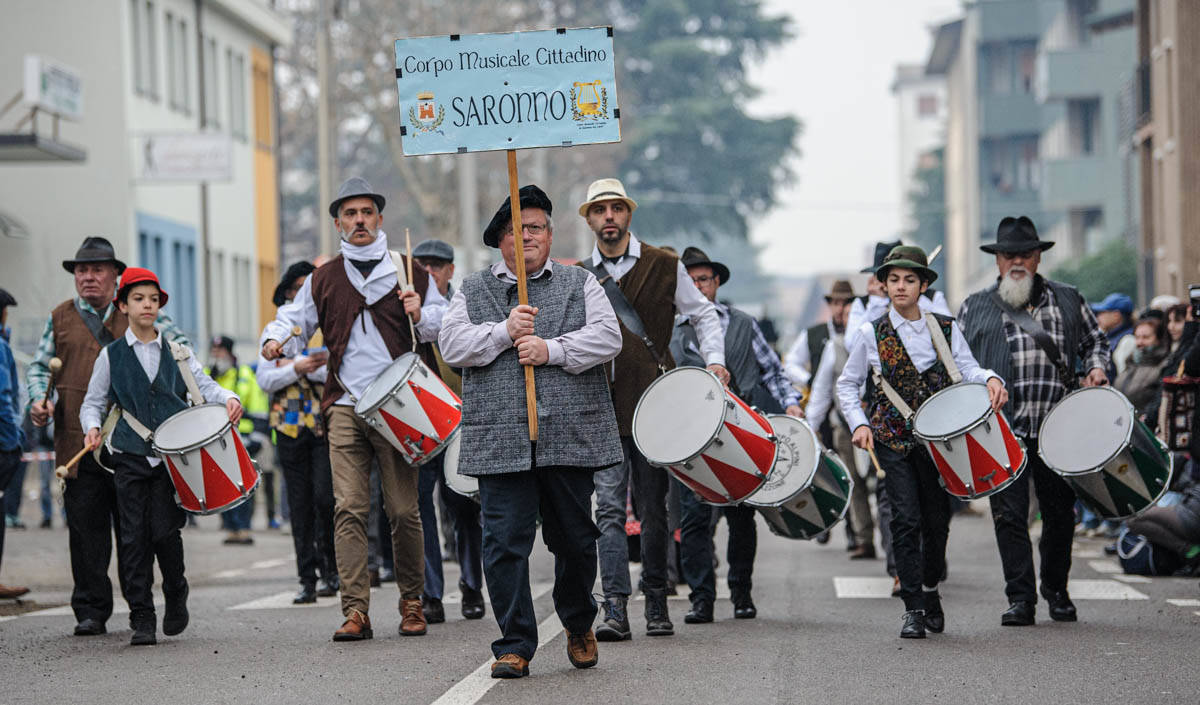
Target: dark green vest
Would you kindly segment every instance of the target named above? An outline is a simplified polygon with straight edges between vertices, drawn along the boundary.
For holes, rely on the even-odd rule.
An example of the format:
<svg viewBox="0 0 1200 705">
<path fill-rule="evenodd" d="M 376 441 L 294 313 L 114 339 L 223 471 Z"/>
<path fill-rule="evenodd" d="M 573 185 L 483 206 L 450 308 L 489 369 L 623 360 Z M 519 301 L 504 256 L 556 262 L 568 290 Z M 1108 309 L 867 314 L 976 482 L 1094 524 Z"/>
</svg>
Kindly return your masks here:
<svg viewBox="0 0 1200 705">
<path fill-rule="evenodd" d="M 122 409 L 123 416 L 114 429 L 111 438 L 113 448 L 121 452 L 143 456 L 154 456 L 153 449 L 126 422 L 123 414 L 130 414 L 152 431 L 173 414 L 186 408 L 186 387 L 166 340 L 162 339 L 159 369 L 153 383 L 148 379 L 130 344 L 122 337 L 106 346 L 110 367 L 110 380 L 109 399 Z"/>
</svg>

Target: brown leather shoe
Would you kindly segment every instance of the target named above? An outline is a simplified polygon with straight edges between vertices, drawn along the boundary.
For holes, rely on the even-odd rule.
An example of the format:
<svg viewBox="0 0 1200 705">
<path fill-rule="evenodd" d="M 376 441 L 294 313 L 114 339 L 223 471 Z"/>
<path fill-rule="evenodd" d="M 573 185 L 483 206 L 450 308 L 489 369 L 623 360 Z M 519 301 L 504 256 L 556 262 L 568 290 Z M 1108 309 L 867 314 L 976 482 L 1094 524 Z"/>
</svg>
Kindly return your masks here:
<svg viewBox="0 0 1200 705">
<path fill-rule="evenodd" d="M 14 599 L 22 596 L 30 592 L 29 588 L 16 586 L 8 586 L 0 584 L 0 599 Z"/>
<path fill-rule="evenodd" d="M 427 623 L 424 615 L 421 599 L 400 599 L 400 611 L 402 619 L 399 629 L 400 636 L 415 636 L 427 634 Z"/>
<path fill-rule="evenodd" d="M 594 667 L 598 662 L 598 652 L 597 641 L 592 630 L 578 635 L 568 633 L 567 644 L 567 654 L 572 665 L 579 669 Z"/>
<path fill-rule="evenodd" d="M 520 678 L 528 675 L 529 671 L 527 660 L 515 654 L 503 654 L 492 664 L 491 673 L 491 678 Z"/>
<path fill-rule="evenodd" d="M 335 631 L 333 638 L 334 642 L 349 641 L 359 641 L 373 638 L 373 633 L 368 616 L 365 613 L 352 609 L 345 622 L 339 630 Z"/>
</svg>

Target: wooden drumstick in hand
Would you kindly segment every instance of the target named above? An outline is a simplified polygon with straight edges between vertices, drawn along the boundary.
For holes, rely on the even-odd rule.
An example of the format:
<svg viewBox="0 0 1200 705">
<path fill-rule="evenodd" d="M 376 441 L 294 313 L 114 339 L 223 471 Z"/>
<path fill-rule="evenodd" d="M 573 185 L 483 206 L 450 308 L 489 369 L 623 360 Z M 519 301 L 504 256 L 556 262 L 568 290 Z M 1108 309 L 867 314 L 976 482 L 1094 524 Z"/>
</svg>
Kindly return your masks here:
<svg viewBox="0 0 1200 705">
<path fill-rule="evenodd" d="M 879 478 L 885 477 L 885 473 L 881 467 L 873 447 L 868 447 L 867 450 L 873 465 L 877 473 Z"/>
<path fill-rule="evenodd" d="M 82 449 L 65 464 L 57 467 L 54 475 L 60 479 L 66 479 L 69 475 L 70 469 L 79 462 L 82 457 L 88 452 L 92 450 L 89 446 L 85 445 Z"/>
<path fill-rule="evenodd" d="M 302 336 L 302 330 L 300 326 L 293 326 L 289 335 L 282 340 L 279 344 L 281 349 L 289 341 L 294 337 Z"/>
<path fill-rule="evenodd" d="M 44 407 L 48 402 L 54 386 L 55 378 L 62 368 L 63 362 L 57 357 L 52 357 L 48 364 L 50 375 L 45 394 L 42 401 Z"/>
</svg>

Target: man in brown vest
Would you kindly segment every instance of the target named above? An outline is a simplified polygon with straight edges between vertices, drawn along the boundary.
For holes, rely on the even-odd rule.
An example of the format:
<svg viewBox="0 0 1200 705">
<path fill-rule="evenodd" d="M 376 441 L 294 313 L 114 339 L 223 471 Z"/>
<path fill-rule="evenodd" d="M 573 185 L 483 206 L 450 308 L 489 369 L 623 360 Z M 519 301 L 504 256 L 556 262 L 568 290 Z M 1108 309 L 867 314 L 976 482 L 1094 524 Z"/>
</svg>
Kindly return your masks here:
<svg viewBox="0 0 1200 705">
<path fill-rule="evenodd" d="M 632 475 L 641 523 L 642 589 L 646 596 L 647 635 L 654 636 L 674 634 L 666 605 L 668 540 L 666 498 L 669 482 L 666 470 L 650 466 L 631 440 L 633 410 L 644 391 L 662 372 L 674 366 L 669 349 L 676 312 L 688 317 L 696 330 L 701 354 L 708 368 L 726 384 L 730 377 L 724 366 L 724 338 L 716 308 L 697 289 L 676 255 L 642 242 L 628 230 L 637 203 L 627 196 L 623 184 L 613 177 L 593 181 L 579 210 L 596 236 L 596 247 L 583 265 L 598 276 L 620 320 L 623 339 L 622 351 L 609 367 L 615 409 L 626 462 L 596 473 L 596 519 L 603 536 L 599 539 L 599 558 L 605 602 L 604 622 L 595 631 L 600 641 L 618 641 L 632 638 L 625 604 L 632 591 L 628 566 L 628 547 L 625 532 L 627 488 Z"/>
<path fill-rule="evenodd" d="M 35 426 L 46 426 L 53 417 L 56 458 L 63 462 L 84 447 L 84 434 L 79 421 L 79 412 L 94 364 L 103 346 L 124 335 L 128 320 L 113 303 L 117 282 L 126 265 L 116 258 L 113 246 L 105 237 L 87 237 L 73 259 L 62 261 L 63 268 L 74 276 L 76 296 L 56 307 L 49 316 L 34 360 L 27 369 L 26 380 L 31 402 L 29 412 Z M 75 476 L 67 481 L 64 495 L 74 587 L 71 604 L 78 623 L 74 633 L 79 636 L 104 634 L 113 609 L 112 586 L 108 574 L 114 531 L 120 532 L 113 475 L 101 466 L 94 455 L 87 454 L 76 467 Z M 167 340 L 185 345 L 189 343 L 167 315 L 160 314 L 155 324 Z M 57 356 L 63 366 L 53 378 L 55 396 L 43 403 L 51 380 L 50 361 Z"/>
<path fill-rule="evenodd" d="M 334 641 L 359 641 L 374 636 L 368 616 L 370 593 L 367 559 L 367 523 L 369 512 L 371 459 L 378 460 L 384 506 L 391 526 L 397 585 L 401 593 L 401 636 L 422 635 L 427 629 L 421 599 L 424 586 L 423 534 L 418 507 L 418 473 L 382 435 L 354 413 L 354 405 L 366 389 L 398 356 L 415 349 L 431 369 L 438 370 L 428 342 L 436 340 L 447 304 L 422 268 L 415 268 L 411 286 L 403 286 L 406 260 L 398 254 L 394 262 L 381 226 L 385 200 L 363 179 L 355 176 L 344 183 L 328 209 L 341 236 L 340 254 L 319 268 L 303 283 L 294 300 L 278 309 L 276 320 L 268 324 L 262 336 L 262 356 L 271 361 L 281 356 L 282 342 L 290 337 L 293 326 L 299 326 L 305 341 L 320 327 L 329 351 L 327 379 L 321 402 L 330 454 L 335 504 L 335 551 L 341 583 L 341 604 L 346 621 L 333 635 Z"/>
</svg>

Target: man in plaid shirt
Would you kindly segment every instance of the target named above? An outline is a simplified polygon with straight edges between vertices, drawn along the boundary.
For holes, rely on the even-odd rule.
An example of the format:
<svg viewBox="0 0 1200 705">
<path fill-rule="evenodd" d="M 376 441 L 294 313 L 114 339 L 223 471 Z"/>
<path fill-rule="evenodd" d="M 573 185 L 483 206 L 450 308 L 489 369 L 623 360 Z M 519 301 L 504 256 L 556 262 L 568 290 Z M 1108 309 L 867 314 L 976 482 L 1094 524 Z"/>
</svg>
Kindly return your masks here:
<svg viewBox="0 0 1200 705">
<path fill-rule="evenodd" d="M 1029 498 L 1028 483 L 1031 475 L 1043 518 L 1043 531 L 1039 542 L 1041 591 L 1054 621 L 1075 621 L 1078 615 L 1067 591 L 1075 519 L 1074 514 L 1075 495 L 1065 481 L 1046 466 L 1037 452 L 1039 426 L 1052 407 L 1081 382 L 1085 386 L 1106 385 L 1109 350 L 1106 338 L 1089 306 L 1075 288 L 1037 275 L 1041 253 L 1055 243 L 1039 239 L 1034 224 L 1026 216 L 1004 218 L 998 227 L 997 242 L 980 246 L 983 251 L 995 255 L 999 273 L 998 283 L 967 298 L 958 316 L 966 339 L 981 365 L 994 370 L 1006 380 L 1011 397 L 1006 412 L 1015 433 L 1023 439 L 1027 450 L 1027 470 L 1007 488 L 990 497 L 997 541 L 1003 567 L 1010 608 L 1001 617 L 1002 625 L 1021 626 L 1034 624 L 1036 599 L 1032 547 L 1027 526 Z M 1059 366 L 1008 313 L 1025 310 L 1036 324 L 1045 330 L 1058 352 Z"/>
<path fill-rule="evenodd" d="M 731 377 L 729 385 L 743 400 L 767 413 L 785 412 L 793 416 L 802 416 L 799 394 L 789 381 L 779 358 L 769 346 L 754 319 L 747 314 L 717 301 L 717 288 L 728 281 L 730 274 L 726 265 L 712 261 L 699 248 L 687 247 L 680 258 L 699 291 L 715 305 L 725 337 L 726 365 Z M 712 521 L 714 507 L 701 502 L 693 491 L 680 485 L 681 523 L 680 551 L 682 572 L 691 589 L 692 608 L 685 616 L 685 623 L 712 622 L 716 578 L 713 566 Z M 754 509 L 746 504 L 720 508 L 729 523 L 728 581 L 736 619 L 755 618 L 756 608 L 751 597 L 751 578 L 757 544 Z M 671 342 L 672 356 L 679 366 L 704 367 L 692 325 L 685 319 L 676 325 Z"/>
</svg>

